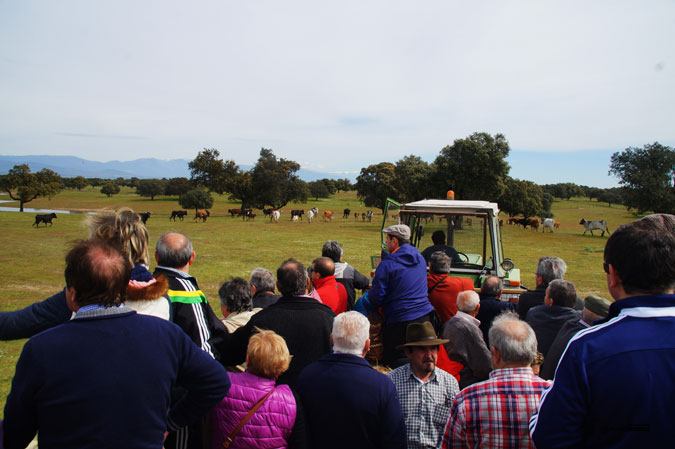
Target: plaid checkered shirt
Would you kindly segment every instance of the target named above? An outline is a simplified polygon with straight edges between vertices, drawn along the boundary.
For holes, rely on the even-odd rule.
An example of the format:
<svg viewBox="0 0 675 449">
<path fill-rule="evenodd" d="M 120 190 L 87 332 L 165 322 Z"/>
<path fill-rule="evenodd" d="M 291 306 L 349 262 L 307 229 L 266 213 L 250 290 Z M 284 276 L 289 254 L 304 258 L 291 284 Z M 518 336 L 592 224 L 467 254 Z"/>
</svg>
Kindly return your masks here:
<svg viewBox="0 0 675 449">
<path fill-rule="evenodd" d="M 425 383 L 416 378 L 409 363 L 391 371 L 388 375 L 394 384 L 397 391 L 405 419 L 408 444 L 408 449 L 419 449 L 438 448 L 441 443 L 445 426 L 449 418 L 450 408 L 455 397 L 459 392 L 459 385 L 453 376 L 439 368 L 435 368 L 429 380 Z"/>
<path fill-rule="evenodd" d="M 442 448 L 488 448 L 495 449 L 518 448 L 535 448 L 530 436 L 528 426 L 530 417 L 536 412 L 542 393 L 549 386 L 548 382 L 534 375 L 530 367 L 497 369 L 490 373 L 490 379 L 470 386 L 461 391 L 457 396 L 450 413 L 450 419 L 443 438 Z"/>
</svg>

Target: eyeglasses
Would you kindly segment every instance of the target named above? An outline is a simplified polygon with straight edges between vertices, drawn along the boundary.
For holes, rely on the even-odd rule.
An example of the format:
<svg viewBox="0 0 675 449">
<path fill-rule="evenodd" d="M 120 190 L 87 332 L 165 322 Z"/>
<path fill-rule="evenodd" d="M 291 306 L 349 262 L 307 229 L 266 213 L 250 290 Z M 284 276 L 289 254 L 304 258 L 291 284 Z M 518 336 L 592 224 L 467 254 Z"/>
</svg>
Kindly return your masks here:
<svg viewBox="0 0 675 449">
<path fill-rule="evenodd" d="M 603 262 L 603 268 L 606 274 L 609 274 L 609 264 L 607 262 Z"/>
</svg>

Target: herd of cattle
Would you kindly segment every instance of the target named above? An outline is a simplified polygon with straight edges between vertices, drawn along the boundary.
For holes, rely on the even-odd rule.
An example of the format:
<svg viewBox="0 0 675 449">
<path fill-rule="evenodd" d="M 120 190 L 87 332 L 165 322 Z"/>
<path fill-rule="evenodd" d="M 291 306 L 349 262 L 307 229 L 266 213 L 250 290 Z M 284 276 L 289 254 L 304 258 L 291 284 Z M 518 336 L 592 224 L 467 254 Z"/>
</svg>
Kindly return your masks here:
<svg viewBox="0 0 675 449">
<path fill-rule="evenodd" d="M 545 218 L 541 221 L 537 218 L 527 218 L 509 217 L 507 221 L 508 225 L 521 225 L 525 230 L 529 226 L 531 230 L 538 231 L 541 223 L 542 232 L 546 232 L 547 228 L 552 233 L 560 227 L 560 223 L 551 218 Z M 589 232 L 593 235 L 594 230 L 601 231 L 601 236 L 610 231 L 605 220 L 586 221 L 583 217 L 579 223 L 584 226 L 584 235 Z M 239 216 L 246 220 L 254 220 L 257 214 L 254 214 L 252 209 L 228 209 L 228 213 L 233 217 Z M 35 216 L 35 221 L 32 226 L 39 227 L 41 223 L 53 225 L 52 220 L 58 217 L 56 213 L 40 214 Z M 262 209 L 264 217 L 269 217 L 271 222 L 278 223 L 282 211 L 270 208 Z M 372 222 L 373 211 L 369 210 L 365 212 L 354 212 L 353 217 L 356 222 L 360 217 L 364 221 Z M 305 214 L 305 209 L 294 209 L 290 211 L 291 221 L 302 221 Z M 173 210 L 169 218 L 172 222 L 178 219 L 183 220 L 189 213 L 185 210 Z M 210 215 L 209 210 L 197 210 L 193 220 L 205 222 Z M 308 210 L 306 214 L 308 223 L 312 222 L 320 211 L 315 207 Z M 323 221 L 333 221 L 334 212 L 328 210 L 323 213 Z M 144 225 L 151 216 L 151 212 L 138 213 Z M 343 211 L 343 219 L 349 219 L 352 215 L 352 211 L 346 207 Z M 503 220 L 498 222 L 502 226 Z"/>
</svg>

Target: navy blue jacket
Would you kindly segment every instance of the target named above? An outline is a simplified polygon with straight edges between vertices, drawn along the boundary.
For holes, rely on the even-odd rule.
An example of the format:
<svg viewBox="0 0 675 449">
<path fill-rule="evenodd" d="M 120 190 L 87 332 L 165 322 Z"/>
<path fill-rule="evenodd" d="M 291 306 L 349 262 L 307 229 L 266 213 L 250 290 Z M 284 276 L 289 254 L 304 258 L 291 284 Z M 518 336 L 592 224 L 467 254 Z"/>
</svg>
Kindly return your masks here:
<svg viewBox="0 0 675 449">
<path fill-rule="evenodd" d="M 158 318 L 141 315 L 130 309 L 112 308 L 84 312 L 66 323 L 38 334 L 26 343 L 17 365 L 4 412 L 4 449 L 25 448 L 38 430 L 40 448 L 162 448 L 165 432 L 184 426 L 201 417 L 226 395 L 230 384 L 227 374 L 222 366 L 194 344 L 177 325 Z M 188 392 L 182 400 L 171 406 L 171 390 L 173 386 L 184 387 Z"/>
<path fill-rule="evenodd" d="M 11 340 L 28 338 L 54 326 L 67 322 L 72 317 L 72 311 L 67 307 L 64 289 L 62 291 L 40 302 L 35 303 L 22 309 L 14 311 L 0 313 L 0 340 Z"/>
<path fill-rule="evenodd" d="M 480 308 L 476 317 L 480 322 L 480 329 L 483 335 L 484 341 L 489 348 L 489 336 L 488 338 L 489 329 L 493 321 L 497 316 L 506 311 L 516 311 L 516 303 L 511 303 L 506 301 L 502 301 L 494 297 L 489 297 L 481 295 L 480 298 Z"/>
<path fill-rule="evenodd" d="M 553 384 L 542 396 L 539 411 L 530 421 L 530 431 L 537 449 L 572 447 L 585 448 L 624 448 L 663 447 L 672 443 L 675 411 L 675 383 L 672 378 L 675 371 L 675 295 L 627 297 L 610 305 L 608 320 L 580 332 L 571 339 L 556 370 Z"/>
<path fill-rule="evenodd" d="M 405 449 L 407 444 L 404 418 L 396 390 L 391 380 L 385 375 L 374 370 L 364 358 L 354 355 L 336 353 L 323 356 L 320 360 L 306 367 L 300 375 L 296 384 L 304 409 L 310 438 L 310 447 L 326 449 L 341 449 L 345 448 L 360 449 Z"/>
<path fill-rule="evenodd" d="M 376 270 L 372 286 L 368 294 L 369 302 L 376 307 L 383 306 L 383 315 L 387 324 L 411 321 L 434 311 L 433 307 L 428 299 L 427 274 L 426 265 L 424 259 L 417 249 L 409 244 L 402 244 L 395 253 L 385 254 Z"/>
</svg>

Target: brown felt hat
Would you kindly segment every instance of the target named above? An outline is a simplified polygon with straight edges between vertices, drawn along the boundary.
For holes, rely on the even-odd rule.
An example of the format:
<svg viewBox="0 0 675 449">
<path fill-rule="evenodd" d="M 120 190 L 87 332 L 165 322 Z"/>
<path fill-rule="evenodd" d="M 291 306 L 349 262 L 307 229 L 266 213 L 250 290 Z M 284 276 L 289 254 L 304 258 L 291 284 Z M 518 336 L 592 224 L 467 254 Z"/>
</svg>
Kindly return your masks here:
<svg viewBox="0 0 675 449">
<path fill-rule="evenodd" d="M 420 323 L 412 323 L 407 326 L 406 333 L 406 343 L 397 347 L 399 350 L 405 347 L 424 346 L 435 346 L 449 342 L 449 339 L 439 339 L 436 334 L 431 322 L 427 322 Z"/>
</svg>

